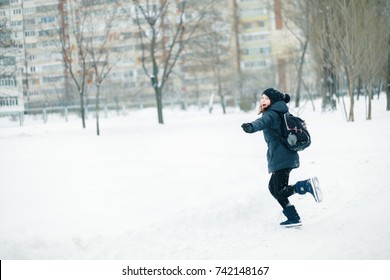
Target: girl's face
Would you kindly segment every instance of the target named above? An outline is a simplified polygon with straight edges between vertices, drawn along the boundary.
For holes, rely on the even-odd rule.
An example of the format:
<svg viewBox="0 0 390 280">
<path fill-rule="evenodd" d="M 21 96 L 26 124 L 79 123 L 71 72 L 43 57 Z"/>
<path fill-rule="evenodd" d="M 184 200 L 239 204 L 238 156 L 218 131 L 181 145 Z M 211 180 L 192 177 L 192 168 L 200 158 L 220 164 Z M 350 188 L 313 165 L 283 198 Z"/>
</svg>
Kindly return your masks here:
<svg viewBox="0 0 390 280">
<path fill-rule="evenodd" d="M 263 94 L 262 96 L 261 94 L 260 106 L 262 111 L 268 107 L 270 106 L 271 102 L 267 95 Z"/>
</svg>

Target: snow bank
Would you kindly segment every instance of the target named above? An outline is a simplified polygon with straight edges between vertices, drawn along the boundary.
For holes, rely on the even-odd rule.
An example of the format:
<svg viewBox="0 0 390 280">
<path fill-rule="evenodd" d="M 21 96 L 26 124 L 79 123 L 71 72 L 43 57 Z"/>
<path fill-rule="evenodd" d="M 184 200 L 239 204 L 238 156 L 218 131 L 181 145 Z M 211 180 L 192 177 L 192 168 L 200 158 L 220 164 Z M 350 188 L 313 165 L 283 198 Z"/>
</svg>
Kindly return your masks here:
<svg viewBox="0 0 390 280">
<path fill-rule="evenodd" d="M 96 137 L 94 119 L 90 118 L 84 131 L 78 118 L 65 123 L 62 119 L 50 119 L 47 124 L 28 119 L 23 127 L 4 118 L 0 120 L 0 259 L 273 259 L 277 260 L 292 259 L 302 260 L 319 259 L 390 259 L 390 225 L 387 217 L 390 210 L 390 160 L 389 130 L 390 112 L 385 112 L 385 99 L 382 95 L 380 100 L 374 100 L 373 121 L 365 121 L 364 99 L 357 103 L 355 123 L 346 123 L 341 112 L 321 113 L 319 105 L 314 113 L 307 105 L 301 116 L 308 122 L 314 143 L 308 150 L 301 153 L 301 167 L 291 173 L 290 183 L 316 175 L 320 180 L 324 195 L 324 203 L 316 204 L 310 195 L 302 196 L 295 195 L 291 199 L 301 215 L 304 226 L 300 229 L 280 229 L 279 222 L 283 219 L 280 207 L 268 192 L 268 180 L 265 144 L 262 133 L 246 134 L 240 128 L 241 123 L 254 120 L 257 114 L 232 111 L 225 115 L 218 112 L 165 110 L 165 125 L 158 125 L 156 110 L 148 109 L 101 120 L 101 137 Z"/>
</svg>

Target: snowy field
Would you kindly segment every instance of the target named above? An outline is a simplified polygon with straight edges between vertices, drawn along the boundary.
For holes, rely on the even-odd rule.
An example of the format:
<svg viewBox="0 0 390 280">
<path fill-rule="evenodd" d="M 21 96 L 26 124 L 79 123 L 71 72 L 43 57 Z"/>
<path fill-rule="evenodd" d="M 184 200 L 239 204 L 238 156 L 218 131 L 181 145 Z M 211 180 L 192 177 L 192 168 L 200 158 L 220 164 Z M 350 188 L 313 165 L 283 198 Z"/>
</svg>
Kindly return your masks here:
<svg viewBox="0 0 390 280">
<path fill-rule="evenodd" d="M 318 205 L 310 195 L 302 196 L 294 195 L 291 199 L 301 216 L 303 225 L 300 229 L 285 229 L 278 225 L 284 219 L 280 207 L 270 194 L 267 187 L 269 177 L 266 160 L 266 147 L 262 133 L 245 134 L 240 127 L 242 123 L 254 120 L 257 116 L 255 112 L 246 113 L 230 110 L 225 116 L 217 109 L 212 114 L 194 109 L 187 111 L 164 109 L 165 125 L 158 125 L 155 108 L 129 112 L 126 116 L 111 116 L 101 120 L 101 137 L 96 136 L 94 119 L 91 114 L 83 131 L 80 119 L 75 118 L 68 121 L 50 116 L 47 125 L 40 120 L 26 119 L 24 126 L 5 118 L 0 118 L 0 259 L 94 259 L 222 259 L 315 260 L 369 260 L 390 259 L 390 143 L 390 112 L 385 111 L 385 94 L 378 100 L 374 100 L 373 121 L 365 121 L 365 98 L 357 102 L 355 123 L 346 123 L 341 111 L 322 113 L 318 102 L 314 113 L 309 103 L 300 114 L 308 123 L 313 140 L 312 146 L 301 154 L 301 167 L 291 172 L 290 183 L 313 176 L 319 177 L 324 194 L 324 202 Z"/>
</svg>

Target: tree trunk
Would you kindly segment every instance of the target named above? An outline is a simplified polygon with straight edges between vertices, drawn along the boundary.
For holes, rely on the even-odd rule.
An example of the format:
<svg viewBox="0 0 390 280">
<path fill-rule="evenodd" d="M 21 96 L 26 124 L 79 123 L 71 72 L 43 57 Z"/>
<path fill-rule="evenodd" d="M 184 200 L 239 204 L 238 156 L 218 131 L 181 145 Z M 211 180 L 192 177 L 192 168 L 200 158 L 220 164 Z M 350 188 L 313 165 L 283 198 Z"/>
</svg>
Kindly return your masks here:
<svg viewBox="0 0 390 280">
<path fill-rule="evenodd" d="M 329 68 L 330 63 L 328 57 L 327 51 L 325 50 L 323 50 L 324 62 L 322 69 L 323 73 L 322 84 L 322 109 L 324 112 L 327 108 L 329 104 L 329 96 L 331 95 L 330 92 L 329 88 L 328 83 L 330 79 L 330 66 Z"/>
<path fill-rule="evenodd" d="M 361 94 L 362 84 L 362 79 L 359 75 L 358 79 L 357 94 L 357 99 L 358 101 Z"/>
<path fill-rule="evenodd" d="M 300 95 L 302 79 L 303 65 L 308 43 L 308 39 L 306 37 L 306 40 L 304 44 L 300 60 L 299 64 L 297 82 L 298 80 L 298 82 L 295 99 L 295 107 L 297 108 L 299 107 L 300 99 Z"/>
<path fill-rule="evenodd" d="M 348 121 L 353 122 L 354 122 L 354 80 L 351 73 L 353 72 L 349 69 L 348 70 L 348 78 L 349 76 L 348 83 L 349 94 L 350 100 L 350 107 Z"/>
<path fill-rule="evenodd" d="M 101 135 L 100 134 L 100 126 L 99 122 L 100 108 L 100 86 L 99 84 L 95 86 L 97 87 L 96 90 L 97 90 L 96 95 L 96 109 L 95 107 L 96 115 L 96 126 L 97 136 Z"/>
<path fill-rule="evenodd" d="M 209 99 L 209 113 L 211 114 L 213 110 L 215 95 L 215 94 L 216 93 L 212 92 Z"/>
<path fill-rule="evenodd" d="M 243 109 L 242 103 L 243 105 L 245 98 L 243 91 L 243 75 L 241 67 L 241 55 L 240 51 L 241 47 L 240 48 L 239 31 L 239 14 L 237 6 L 237 0 L 233 0 L 234 12 L 234 24 L 233 22 L 235 41 L 235 45 L 236 55 L 235 53 L 236 61 L 236 65 L 238 76 L 238 84 L 239 98 L 239 102 L 238 106 L 242 109 Z M 235 106 L 237 105 L 236 103 Z"/>
<path fill-rule="evenodd" d="M 389 111 L 390 111 L 390 92 L 388 89 L 387 91 L 387 95 L 386 93 L 387 97 L 387 106 L 386 110 Z"/>
<path fill-rule="evenodd" d="M 79 93 L 80 97 L 80 108 L 82 123 L 82 127 L 85 128 L 86 128 L 85 117 L 85 112 L 84 99 L 84 95 L 82 91 L 80 89 Z"/>
<path fill-rule="evenodd" d="M 368 83 L 368 107 L 367 118 L 365 119 L 370 120 L 372 119 L 372 99 L 373 95 L 372 90 L 372 83 L 370 80 Z"/>
<path fill-rule="evenodd" d="M 222 110 L 223 110 L 223 114 L 226 114 L 226 103 L 225 96 L 221 93 L 222 94 L 218 94 L 220 95 Z"/>
<path fill-rule="evenodd" d="M 163 117 L 163 106 L 162 97 L 161 88 L 157 86 L 158 87 L 155 87 L 156 100 L 157 104 L 158 118 L 158 123 L 160 124 L 164 124 Z"/>
<path fill-rule="evenodd" d="M 222 91 L 221 80 L 219 68 L 217 68 L 217 74 L 218 90 L 218 95 L 220 96 L 221 104 L 223 112 L 223 114 L 226 114 L 226 105 L 225 96 Z"/>
<path fill-rule="evenodd" d="M 387 105 L 386 110 L 389 111 L 390 111 L 390 53 L 389 51 L 388 57 L 387 74 L 387 85 L 386 89 L 387 101 Z M 389 38 L 389 47 L 390 45 L 390 36 Z"/>
</svg>

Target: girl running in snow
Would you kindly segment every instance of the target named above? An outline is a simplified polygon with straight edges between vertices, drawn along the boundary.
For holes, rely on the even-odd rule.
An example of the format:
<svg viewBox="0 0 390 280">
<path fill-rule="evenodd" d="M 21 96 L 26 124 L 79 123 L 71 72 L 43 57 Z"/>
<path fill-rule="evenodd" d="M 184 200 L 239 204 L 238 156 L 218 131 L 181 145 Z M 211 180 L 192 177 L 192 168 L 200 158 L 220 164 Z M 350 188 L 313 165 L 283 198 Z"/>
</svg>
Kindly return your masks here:
<svg viewBox="0 0 390 280">
<path fill-rule="evenodd" d="M 269 173 L 272 173 L 268 187 L 271 194 L 276 199 L 283 209 L 283 213 L 288 219 L 280 224 L 285 227 L 293 227 L 302 225 L 300 217 L 297 212 L 296 208 L 290 204 L 288 197 L 296 193 L 303 195 L 308 192 L 312 194 L 317 203 L 322 201 L 322 193 L 319 187 L 319 182 L 317 177 L 302 181 L 298 181 L 295 185 L 289 185 L 288 183 L 291 170 L 299 167 L 299 156 L 297 152 L 289 150 L 280 140 L 282 120 L 279 114 L 288 112 L 288 108 L 286 104 L 290 101 L 290 96 L 272 88 L 268 88 L 262 94 L 258 114 L 263 114 L 260 118 L 250 123 L 245 123 L 241 126 L 246 133 L 252 133 L 263 130 L 264 138 L 268 146 L 267 157 Z"/>
</svg>

